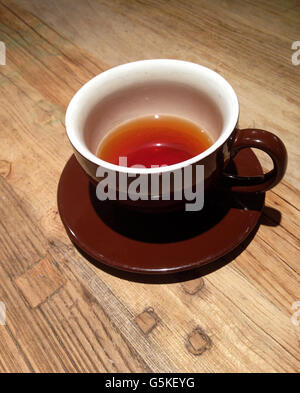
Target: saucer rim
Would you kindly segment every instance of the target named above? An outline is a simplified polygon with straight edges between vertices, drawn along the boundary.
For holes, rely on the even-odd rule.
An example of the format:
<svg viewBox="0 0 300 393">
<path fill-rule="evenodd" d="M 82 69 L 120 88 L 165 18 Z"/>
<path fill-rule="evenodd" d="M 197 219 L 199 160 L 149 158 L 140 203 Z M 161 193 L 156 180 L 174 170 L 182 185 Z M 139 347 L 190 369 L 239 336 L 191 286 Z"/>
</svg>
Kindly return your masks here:
<svg viewBox="0 0 300 393">
<path fill-rule="evenodd" d="M 173 267 L 143 267 L 136 265 L 138 264 L 129 265 L 125 262 L 113 260 L 108 256 L 103 255 L 95 250 L 91 249 L 85 242 L 79 239 L 68 225 L 68 220 L 64 213 L 62 190 L 64 178 L 68 169 L 68 165 L 72 165 L 72 161 L 76 160 L 74 153 L 67 162 L 60 177 L 57 193 L 57 200 L 58 210 L 63 224 L 67 234 L 70 239 L 77 247 L 94 260 L 109 267 L 119 270 L 139 274 L 172 274 L 195 269 L 216 261 L 229 254 L 250 237 L 258 225 L 262 214 L 265 203 L 265 193 L 259 193 L 264 196 L 260 204 L 260 209 L 256 210 L 249 224 L 247 234 L 245 231 L 241 233 L 241 237 L 228 245 L 228 247 L 223 247 L 215 252 L 214 255 L 208 255 L 203 258 L 200 252 L 198 261 L 191 262 L 184 264 L 177 265 Z M 243 149 L 249 151 L 257 167 L 260 167 L 260 171 L 263 172 L 260 164 L 254 152 L 250 149 Z M 82 176 L 86 176 L 79 164 L 75 161 Z M 195 237 L 202 237 L 201 233 Z M 235 208 L 231 208 L 230 211 Z M 175 244 L 179 242 L 174 242 Z"/>
</svg>

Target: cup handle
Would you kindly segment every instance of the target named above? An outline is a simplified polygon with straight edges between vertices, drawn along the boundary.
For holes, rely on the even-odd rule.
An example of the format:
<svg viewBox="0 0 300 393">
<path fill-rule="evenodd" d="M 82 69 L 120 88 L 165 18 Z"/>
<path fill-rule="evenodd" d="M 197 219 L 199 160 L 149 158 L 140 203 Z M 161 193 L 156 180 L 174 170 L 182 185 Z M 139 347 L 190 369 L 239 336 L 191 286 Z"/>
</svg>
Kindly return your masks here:
<svg viewBox="0 0 300 393">
<path fill-rule="evenodd" d="M 278 184 L 285 174 L 287 163 L 287 151 L 282 141 L 277 136 L 270 132 L 259 129 L 244 129 L 242 130 L 238 130 L 231 149 L 231 160 L 242 148 L 257 148 L 267 153 L 271 158 L 273 162 L 273 169 L 267 173 L 259 176 L 239 176 L 235 174 L 231 174 L 223 171 L 223 176 L 225 183 L 232 187 L 239 187 L 234 191 L 243 192 L 263 192 L 272 188 Z"/>
</svg>

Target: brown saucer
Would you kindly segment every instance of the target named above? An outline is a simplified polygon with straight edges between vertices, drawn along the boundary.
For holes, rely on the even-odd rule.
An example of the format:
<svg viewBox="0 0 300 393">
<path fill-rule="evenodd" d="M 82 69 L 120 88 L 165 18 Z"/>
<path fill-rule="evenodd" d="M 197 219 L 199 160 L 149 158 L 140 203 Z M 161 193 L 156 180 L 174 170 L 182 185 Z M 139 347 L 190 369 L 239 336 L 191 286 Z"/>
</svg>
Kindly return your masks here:
<svg viewBox="0 0 300 393">
<path fill-rule="evenodd" d="M 58 208 L 62 221 L 71 240 L 85 253 L 92 258 L 111 267 L 137 273 L 173 273 L 196 268 L 225 256 L 248 238 L 252 232 L 257 228 L 264 204 L 265 194 L 241 194 L 232 192 L 227 189 L 221 189 L 209 200 L 205 200 L 205 208 L 200 212 L 192 212 L 178 211 L 170 213 L 152 214 L 144 214 L 133 211 L 109 201 L 101 202 L 96 199 L 96 193 L 95 189 L 73 155 L 67 163 L 62 173 L 58 188 Z M 259 162 L 254 153 L 249 149 L 244 149 L 236 157 L 234 161 L 237 174 L 243 176 L 255 176 L 263 173 Z"/>
</svg>

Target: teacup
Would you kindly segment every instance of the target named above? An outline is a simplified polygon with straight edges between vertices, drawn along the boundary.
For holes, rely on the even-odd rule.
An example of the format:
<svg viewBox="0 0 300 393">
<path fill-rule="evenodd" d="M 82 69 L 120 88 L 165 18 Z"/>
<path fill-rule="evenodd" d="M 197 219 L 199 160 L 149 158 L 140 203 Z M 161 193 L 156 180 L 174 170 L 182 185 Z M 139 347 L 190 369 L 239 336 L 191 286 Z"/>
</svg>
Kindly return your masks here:
<svg viewBox="0 0 300 393">
<path fill-rule="evenodd" d="M 138 175 L 150 184 L 152 177 L 184 170 L 188 167 L 195 168 L 200 166 L 204 168 L 202 182 L 205 195 L 217 185 L 222 184 L 233 187 L 240 192 L 263 192 L 270 189 L 280 182 L 285 173 L 287 162 L 287 154 L 284 144 L 277 136 L 265 130 L 255 129 L 237 130 L 239 107 L 237 95 L 229 83 L 220 75 L 212 70 L 200 65 L 184 61 L 165 59 L 139 61 L 117 66 L 96 76 L 79 89 L 70 102 L 66 115 L 66 130 L 77 160 L 94 184 L 99 184 L 104 178 L 104 173 L 111 174 L 116 181 L 113 186 L 116 198 L 129 206 L 145 209 L 165 208 L 177 204 L 176 183 L 170 183 L 170 198 L 164 198 L 160 189 L 155 195 L 148 193 L 140 198 L 123 198 L 128 190 L 120 189 L 118 179 L 127 175 L 127 188 Z M 205 151 L 185 161 L 173 165 L 157 168 L 133 168 L 109 163 L 97 157 L 97 147 L 106 134 L 120 124 L 140 116 L 152 115 L 156 113 L 179 116 L 198 124 L 203 129 L 208 131 L 214 143 Z M 228 171 L 228 165 L 239 150 L 250 147 L 257 148 L 267 153 L 273 161 L 274 168 L 266 174 L 252 177 L 242 177 Z M 198 182 L 193 170 L 192 188 Z M 177 187 L 184 188 L 184 182 Z"/>
</svg>

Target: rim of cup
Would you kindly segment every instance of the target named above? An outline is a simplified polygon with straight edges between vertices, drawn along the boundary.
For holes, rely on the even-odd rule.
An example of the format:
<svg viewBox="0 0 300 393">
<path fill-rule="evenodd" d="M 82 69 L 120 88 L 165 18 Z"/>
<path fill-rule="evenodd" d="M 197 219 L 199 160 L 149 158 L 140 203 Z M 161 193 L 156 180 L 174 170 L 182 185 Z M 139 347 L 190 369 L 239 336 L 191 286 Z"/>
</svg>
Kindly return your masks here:
<svg viewBox="0 0 300 393">
<path fill-rule="evenodd" d="M 70 141 L 74 148 L 84 157 L 95 164 L 108 170 L 126 173 L 143 174 L 160 173 L 179 170 L 192 164 L 194 164 L 208 156 L 219 148 L 228 139 L 235 127 L 238 121 L 239 111 L 239 105 L 237 96 L 234 90 L 227 80 L 216 72 L 208 68 L 198 64 L 181 60 L 167 59 L 154 59 L 152 60 L 142 60 L 124 64 L 111 68 L 94 77 L 86 83 L 75 93 L 68 106 L 66 113 L 65 122 L 67 134 Z M 217 140 L 205 151 L 187 160 L 168 166 L 156 168 L 137 168 L 120 166 L 110 163 L 99 158 L 89 150 L 84 141 L 83 134 L 84 124 L 90 112 L 98 101 L 99 90 L 103 96 L 103 91 L 107 90 L 107 94 L 118 89 L 118 86 L 123 87 L 124 83 L 133 84 L 136 77 L 150 81 L 153 76 L 164 81 L 168 79 L 182 76 L 190 81 L 199 80 L 193 78 L 201 78 L 204 88 L 208 91 L 213 88 L 215 96 L 213 99 L 220 110 L 223 118 L 223 125 L 221 133 Z"/>
</svg>

